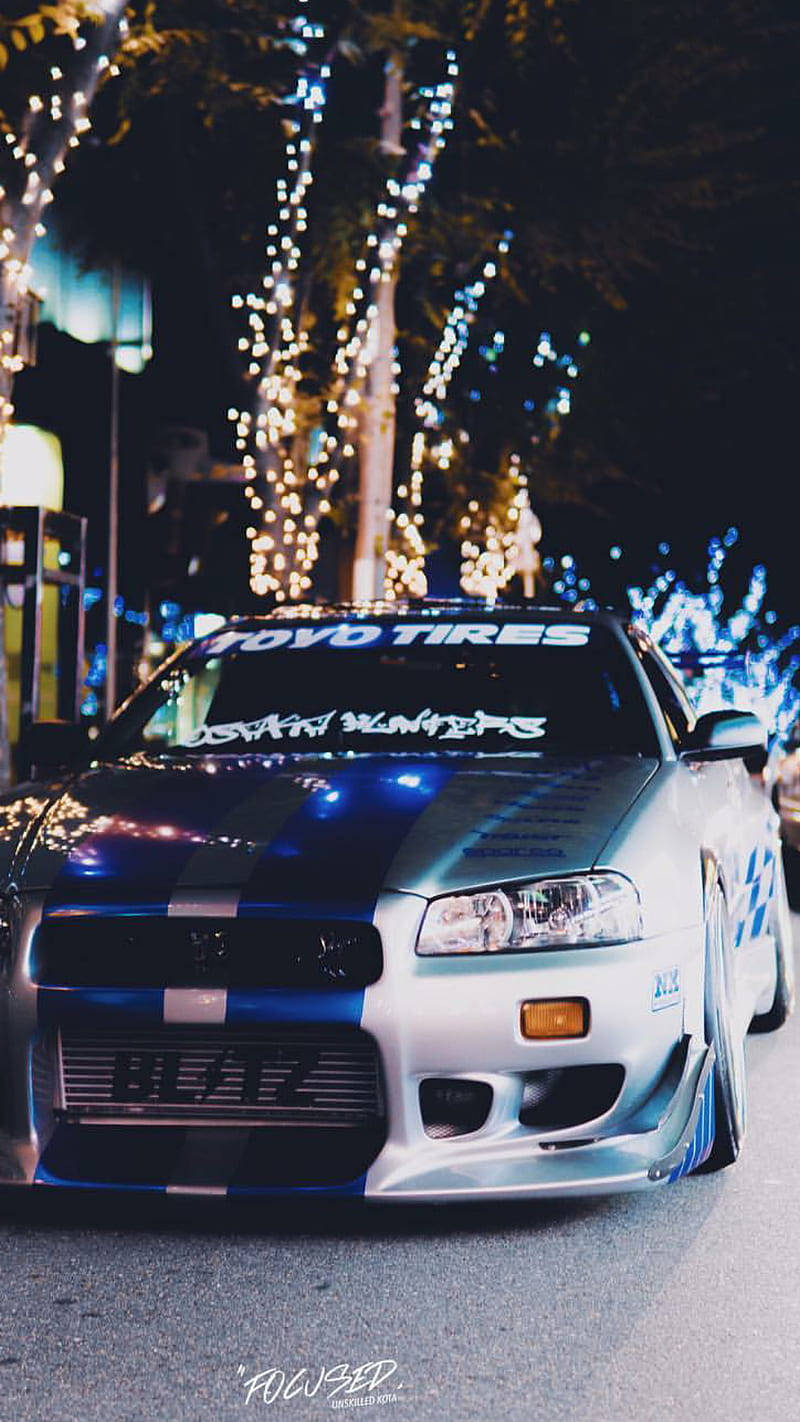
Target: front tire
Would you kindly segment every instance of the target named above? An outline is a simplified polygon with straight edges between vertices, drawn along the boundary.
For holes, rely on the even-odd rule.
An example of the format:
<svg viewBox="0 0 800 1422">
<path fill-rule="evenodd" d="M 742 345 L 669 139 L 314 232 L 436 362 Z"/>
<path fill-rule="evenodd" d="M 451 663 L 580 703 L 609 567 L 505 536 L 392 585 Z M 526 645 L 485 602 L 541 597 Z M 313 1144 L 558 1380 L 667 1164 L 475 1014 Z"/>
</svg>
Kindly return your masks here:
<svg viewBox="0 0 800 1422">
<path fill-rule="evenodd" d="M 794 1010 L 796 985 L 793 935 L 789 900 L 784 866 L 779 852 L 776 863 L 776 876 L 770 911 L 771 915 L 770 924 L 775 944 L 776 962 L 776 989 L 772 1005 L 768 1011 L 754 1017 L 750 1029 L 754 1033 L 771 1032 L 782 1026 Z"/>
<path fill-rule="evenodd" d="M 699 1169 L 703 1172 L 715 1172 L 733 1164 L 738 1157 L 744 1137 L 746 1122 L 746 1080 L 743 1042 L 736 1029 L 734 1013 L 734 984 L 732 939 L 727 905 L 721 883 L 717 877 L 712 888 L 706 920 L 705 1016 L 707 1042 L 715 1049 L 714 1080 L 715 1133 L 712 1149 L 707 1159 Z"/>
</svg>

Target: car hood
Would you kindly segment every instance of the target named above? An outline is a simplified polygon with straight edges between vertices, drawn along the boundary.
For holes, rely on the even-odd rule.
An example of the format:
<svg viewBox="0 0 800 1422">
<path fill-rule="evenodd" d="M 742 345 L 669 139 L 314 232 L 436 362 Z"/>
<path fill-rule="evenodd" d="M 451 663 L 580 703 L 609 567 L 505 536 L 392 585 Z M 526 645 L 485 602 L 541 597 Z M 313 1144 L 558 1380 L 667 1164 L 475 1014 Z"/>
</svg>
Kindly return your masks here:
<svg viewBox="0 0 800 1422">
<path fill-rule="evenodd" d="M 56 794 L 23 834 L 11 874 L 20 890 L 46 892 L 48 912 L 190 912 L 193 900 L 205 911 L 370 918 L 382 888 L 430 896 L 474 885 L 590 869 L 618 823 L 654 773 L 658 762 L 635 757 L 584 759 L 547 756 L 299 756 L 139 757 L 91 768 Z"/>
</svg>

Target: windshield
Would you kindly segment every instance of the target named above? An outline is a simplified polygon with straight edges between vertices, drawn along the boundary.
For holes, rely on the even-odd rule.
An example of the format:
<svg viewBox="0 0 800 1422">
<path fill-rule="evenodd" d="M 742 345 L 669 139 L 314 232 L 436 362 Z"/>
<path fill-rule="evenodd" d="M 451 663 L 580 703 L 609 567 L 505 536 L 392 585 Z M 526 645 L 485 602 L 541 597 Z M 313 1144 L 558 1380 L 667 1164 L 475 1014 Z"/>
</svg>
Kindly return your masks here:
<svg viewBox="0 0 800 1422">
<path fill-rule="evenodd" d="M 135 751 L 230 754 L 284 752 L 423 752 L 659 754 L 655 733 L 635 672 L 617 639 L 606 628 L 565 623 L 379 624 L 343 622 L 304 627 L 284 624 L 219 634 L 201 643 L 139 696 L 113 725 L 101 753 L 124 754 Z"/>
</svg>

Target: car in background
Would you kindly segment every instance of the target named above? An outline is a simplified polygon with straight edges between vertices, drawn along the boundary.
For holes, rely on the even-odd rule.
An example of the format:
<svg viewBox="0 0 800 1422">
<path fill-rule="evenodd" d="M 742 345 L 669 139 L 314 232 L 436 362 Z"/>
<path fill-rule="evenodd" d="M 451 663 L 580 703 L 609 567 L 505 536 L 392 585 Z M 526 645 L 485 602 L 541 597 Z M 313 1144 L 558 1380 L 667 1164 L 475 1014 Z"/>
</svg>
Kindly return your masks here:
<svg viewBox="0 0 800 1422">
<path fill-rule="evenodd" d="M 381 1201 L 447 1201 L 647 1190 L 736 1160 L 746 1129 L 745 1033 L 781 1026 L 795 1002 L 792 943 L 775 808 L 744 762 L 763 753 L 764 735 L 756 717 L 724 710 L 696 718 L 675 672 L 644 632 L 611 615 L 524 605 L 429 603 L 298 609 L 234 622 L 178 652 L 90 744 L 59 723 L 35 726 L 29 748 L 39 776 L 0 800 L 0 1181 L 9 1184 L 234 1195 L 345 1194 Z"/>
</svg>

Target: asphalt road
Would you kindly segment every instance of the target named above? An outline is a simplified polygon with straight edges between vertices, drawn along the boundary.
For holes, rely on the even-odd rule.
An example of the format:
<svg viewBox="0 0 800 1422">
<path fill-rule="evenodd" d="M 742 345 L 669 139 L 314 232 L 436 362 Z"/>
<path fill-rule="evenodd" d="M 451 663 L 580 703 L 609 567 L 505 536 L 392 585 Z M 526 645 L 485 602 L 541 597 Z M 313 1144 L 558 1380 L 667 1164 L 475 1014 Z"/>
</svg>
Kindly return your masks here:
<svg viewBox="0 0 800 1422">
<path fill-rule="evenodd" d="M 227 1209 L 40 1197 L 1 1203 L 0 1420 L 55 1419 L 220 1422 L 256 1415 L 293 1422 L 343 1415 L 316 1399 L 281 1398 L 267 1406 L 258 1392 L 246 1406 L 244 1383 L 259 1371 L 278 1366 L 287 1373 L 386 1358 L 398 1366 L 378 1396 L 394 1393 L 398 1400 L 349 1411 L 394 1422 L 485 1422 L 493 1418 L 633 1422 L 689 1416 L 709 1422 L 768 1421 L 792 1416 L 800 1401 L 800 1108 L 800 1012 L 782 1033 L 749 1040 L 751 1125 L 744 1153 L 735 1168 L 716 1176 L 690 1178 L 660 1192 L 577 1204 L 380 1212 L 315 1204 L 302 1211 L 269 1204 L 234 1215 Z"/>
</svg>

